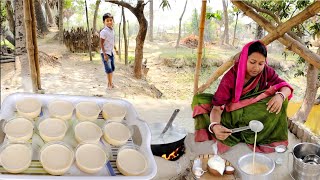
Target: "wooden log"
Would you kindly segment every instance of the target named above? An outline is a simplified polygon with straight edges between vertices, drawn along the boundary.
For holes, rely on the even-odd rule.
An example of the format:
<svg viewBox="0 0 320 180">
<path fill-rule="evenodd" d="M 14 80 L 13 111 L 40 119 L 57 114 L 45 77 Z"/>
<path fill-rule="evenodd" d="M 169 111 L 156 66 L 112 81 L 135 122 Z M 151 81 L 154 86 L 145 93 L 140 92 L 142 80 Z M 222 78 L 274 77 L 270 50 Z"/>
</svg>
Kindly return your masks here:
<svg viewBox="0 0 320 180">
<path fill-rule="evenodd" d="M 291 119 L 289 118 L 287 118 L 288 128 L 289 130 L 290 128 L 290 127 L 292 123 Z"/>
<path fill-rule="evenodd" d="M 292 133 L 297 136 L 298 125 L 295 123 L 293 123 Z"/>
<path fill-rule="evenodd" d="M 300 139 L 302 139 L 303 136 L 305 131 L 303 125 L 302 126 L 301 124 L 297 126 L 297 131 L 296 136 Z"/>
<path fill-rule="evenodd" d="M 301 142 L 310 142 L 311 140 L 312 133 L 311 135 L 310 131 L 305 130 L 303 136 L 301 140 L 303 141 Z"/>
<path fill-rule="evenodd" d="M 318 137 L 314 136 L 312 136 L 311 139 L 311 143 L 318 144 L 320 144 L 320 139 Z"/>
</svg>

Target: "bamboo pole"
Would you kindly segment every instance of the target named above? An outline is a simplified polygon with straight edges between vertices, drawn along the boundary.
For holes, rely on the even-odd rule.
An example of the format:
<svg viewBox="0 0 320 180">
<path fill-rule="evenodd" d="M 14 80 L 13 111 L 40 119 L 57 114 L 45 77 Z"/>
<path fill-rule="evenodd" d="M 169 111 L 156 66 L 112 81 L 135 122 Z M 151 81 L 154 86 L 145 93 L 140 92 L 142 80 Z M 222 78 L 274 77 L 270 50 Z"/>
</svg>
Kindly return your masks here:
<svg viewBox="0 0 320 180">
<path fill-rule="evenodd" d="M 202 0 L 201 15 L 200 19 L 199 36 L 198 51 L 197 58 L 196 69 L 194 79 L 194 95 L 197 94 L 198 90 L 198 86 L 200 71 L 202 60 L 202 49 L 203 45 L 204 27 L 205 22 L 206 8 L 206 0 Z"/>
<path fill-rule="evenodd" d="M 40 70 L 39 57 L 37 41 L 37 33 L 35 11 L 34 5 L 34 1 L 29 1 L 30 5 L 30 11 L 32 22 L 32 37 L 34 49 L 34 58 L 36 71 L 37 77 L 37 91 L 40 90 L 41 90 L 41 79 Z"/>
<path fill-rule="evenodd" d="M 319 12 L 320 8 L 320 2 L 316 3 L 314 3 L 309 6 L 304 10 L 295 16 L 284 23 L 278 26 L 274 31 L 270 33 L 261 40 L 267 45 L 274 41 L 275 40 L 280 37 L 288 31 L 293 27 L 299 24 L 309 18 L 313 16 Z M 231 58 L 217 69 L 209 78 L 207 82 L 201 86 L 198 90 L 198 92 L 203 92 L 205 89 L 209 88 L 212 83 L 217 79 L 227 70 L 233 65 L 234 60 L 238 58 L 239 52 L 238 54 Z"/>
<path fill-rule="evenodd" d="M 279 38 L 278 40 L 288 48 L 288 49 L 293 51 L 310 63 L 319 69 L 320 67 L 320 55 L 318 55 L 310 50 L 302 44 L 288 35 L 286 34 L 282 36 L 284 37 Z M 274 32 L 275 34 L 274 30 L 276 27 L 269 22 L 263 17 L 261 16 L 257 13 L 251 8 L 241 1 L 233 0 L 230 1 L 241 10 L 243 11 L 245 15 L 249 16 L 251 18 L 270 33 Z M 316 3 L 320 3 L 320 2 L 314 2 Z"/>
<path fill-rule="evenodd" d="M 275 40 L 279 37 L 279 35 L 281 36 L 287 32 L 291 30 L 291 28 L 297 25 L 315 15 L 320 11 L 320 1 L 319 1 L 312 4 L 305 9 L 301 12 L 284 23 L 280 24 L 273 32 L 268 34 L 265 38 L 266 38 L 266 41 L 264 41 L 268 44 Z"/>
<path fill-rule="evenodd" d="M 216 80 L 227 70 L 231 67 L 239 55 L 239 53 L 236 54 L 236 55 L 232 57 L 217 69 L 203 85 L 198 89 L 198 93 L 202 92 L 209 87 Z M 284 35 L 289 38 L 285 39 L 285 45 L 289 47 L 293 51 L 308 61 L 316 56 L 313 52 L 299 44 L 293 45 L 295 41 L 292 37 L 291 39 L 288 35 Z M 277 39 L 281 36 L 284 30 L 283 31 L 284 26 L 286 28 L 293 27 L 289 24 L 293 22 L 289 20 L 287 22 L 283 23 L 281 28 L 277 31 L 270 31 L 268 36 L 266 36 L 262 39 L 260 40 L 266 45 L 267 45 L 271 43 L 271 38 Z M 314 14 L 313 10 L 317 10 L 318 9 L 318 5 L 316 5 L 316 6 L 312 4 L 304 11 L 295 16 L 295 18 L 294 23 L 301 22 L 298 18 L 302 18 L 306 12 L 311 18 L 310 13 Z M 303 55 L 303 52 L 309 53 L 307 55 Z M 231 1 L 236 5 L 236 1 Z M 267 24 L 268 23 L 272 26 L 270 23 L 265 20 Z M 308 60 L 305 58 L 309 56 Z M 250 12 L 253 12 L 252 8 Z M 274 29 L 276 27 L 270 27 Z M 241 10 L 244 12 L 243 8 Z"/>
<path fill-rule="evenodd" d="M 89 46 L 88 44 L 89 50 L 90 61 L 92 61 L 91 42 L 92 42 L 91 39 L 91 31 L 89 25 L 88 15 L 87 4 L 86 0 L 85 1 L 85 5 L 86 17 L 88 32 L 88 37 L 89 43 L 88 41 Z"/>
<path fill-rule="evenodd" d="M 31 0 L 25 0 L 23 4 L 24 12 L 24 16 L 26 35 L 26 43 L 28 56 L 30 72 L 32 83 L 33 92 L 37 92 L 38 88 L 37 87 L 37 78 L 36 65 L 34 59 L 35 54 L 34 53 L 34 48 L 32 32 L 32 19 L 30 11 L 30 6 Z"/>
</svg>

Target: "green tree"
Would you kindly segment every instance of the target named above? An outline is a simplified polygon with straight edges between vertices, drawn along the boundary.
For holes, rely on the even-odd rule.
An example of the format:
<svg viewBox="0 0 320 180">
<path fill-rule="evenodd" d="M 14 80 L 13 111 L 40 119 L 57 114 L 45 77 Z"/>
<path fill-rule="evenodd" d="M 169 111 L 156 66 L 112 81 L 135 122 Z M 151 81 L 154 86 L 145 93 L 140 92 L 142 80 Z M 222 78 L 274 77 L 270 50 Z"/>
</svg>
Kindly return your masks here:
<svg viewBox="0 0 320 180">
<path fill-rule="evenodd" d="M 199 33 L 199 15 L 197 10 L 196 7 L 193 11 L 193 13 L 191 19 L 191 23 L 192 33 L 196 35 L 200 34 Z"/>
</svg>

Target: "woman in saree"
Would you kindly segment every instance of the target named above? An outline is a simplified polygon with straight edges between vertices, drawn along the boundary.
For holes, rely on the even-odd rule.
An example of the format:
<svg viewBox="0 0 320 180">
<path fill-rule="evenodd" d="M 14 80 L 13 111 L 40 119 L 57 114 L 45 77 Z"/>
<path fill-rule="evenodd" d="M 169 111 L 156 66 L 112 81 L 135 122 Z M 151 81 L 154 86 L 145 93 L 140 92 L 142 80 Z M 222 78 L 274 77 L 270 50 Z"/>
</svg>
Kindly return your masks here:
<svg viewBox="0 0 320 180">
<path fill-rule="evenodd" d="M 251 120 L 257 120 L 263 123 L 264 129 L 257 134 L 257 146 L 256 151 L 267 153 L 274 152 L 274 147 L 278 145 L 288 145 L 288 138 L 287 117 L 286 110 L 288 102 L 292 96 L 293 88 L 286 82 L 280 78 L 272 68 L 267 65 L 267 51 L 265 45 L 259 41 L 254 41 L 245 45 L 242 50 L 239 57 L 235 62 L 234 66 L 224 75 L 214 95 L 204 93 L 195 95 L 192 104 L 193 112 L 193 116 L 195 120 L 195 141 L 200 142 L 208 140 L 217 140 L 218 149 L 219 153 L 223 153 L 233 146 L 241 142 L 245 142 L 251 149 L 253 146 L 255 133 L 251 130 L 247 130 L 235 133 L 231 133 L 231 129 L 246 126 L 248 126 Z"/>
</svg>

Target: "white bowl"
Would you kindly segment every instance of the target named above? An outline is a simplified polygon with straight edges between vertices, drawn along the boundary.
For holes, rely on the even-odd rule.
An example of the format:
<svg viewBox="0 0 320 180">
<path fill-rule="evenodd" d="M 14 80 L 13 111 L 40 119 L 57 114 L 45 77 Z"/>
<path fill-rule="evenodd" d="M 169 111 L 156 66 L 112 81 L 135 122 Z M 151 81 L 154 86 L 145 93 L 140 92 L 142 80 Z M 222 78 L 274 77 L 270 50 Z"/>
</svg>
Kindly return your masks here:
<svg viewBox="0 0 320 180">
<path fill-rule="evenodd" d="M 126 115 L 126 113 L 127 111 L 125 106 L 119 104 L 111 103 L 106 103 L 103 105 L 102 112 L 103 118 L 106 120 L 118 121 L 119 122 L 123 120 Z"/>
<path fill-rule="evenodd" d="M 5 170 L 11 173 L 19 173 L 24 171 L 29 168 L 30 164 L 31 164 L 32 154 L 32 149 L 30 145 L 31 144 L 26 144 L 14 143 L 10 144 L 10 143 L 1 148 L 3 149 L 2 150 L 0 154 L 0 158 L 1 164 Z"/>
<path fill-rule="evenodd" d="M 40 136 L 41 136 L 43 140 L 47 142 L 52 141 L 59 141 L 63 139 L 68 129 L 68 125 L 67 125 L 66 121 L 56 118 L 47 118 L 40 122 L 38 127 Z"/>
<path fill-rule="evenodd" d="M 98 105 L 94 102 L 89 102 L 89 101 L 87 102 L 79 102 L 76 106 L 76 116 L 78 120 L 83 121 L 93 121 L 97 120 L 98 116 L 101 111 Z"/>
<path fill-rule="evenodd" d="M 102 135 L 102 131 L 100 127 L 94 123 L 89 121 L 83 121 L 85 122 L 80 122 L 75 125 L 74 130 L 75 139 L 80 143 L 85 142 L 98 143 Z"/>
<path fill-rule="evenodd" d="M 112 122 L 107 122 L 104 126 L 103 131 L 104 135 L 104 139 L 110 144 L 116 146 L 120 146 L 125 144 L 132 135 L 132 133 L 130 129 L 125 125 L 124 124 L 119 122 L 115 122 L 111 121 Z"/>
<path fill-rule="evenodd" d="M 108 159 L 106 151 L 104 150 L 102 146 L 98 144 L 86 143 L 87 144 L 82 144 L 77 147 L 75 155 L 76 161 L 76 163 L 79 169 L 84 172 L 91 174 L 99 172 L 105 165 Z"/>
<path fill-rule="evenodd" d="M 70 168 L 74 161 L 74 152 L 66 143 L 62 142 L 50 142 L 43 146 L 40 151 L 40 161 L 43 167 L 49 174 L 54 175 L 62 175 L 66 173 Z"/>
<path fill-rule="evenodd" d="M 9 140 L 9 141 L 20 142 L 27 142 L 31 138 L 33 134 L 34 126 L 33 121 L 30 120 L 22 117 L 17 117 L 19 118 L 14 118 L 10 120 L 7 121 L 4 125 L 4 126 L 3 130 Z"/>
<path fill-rule="evenodd" d="M 117 157 L 116 164 L 118 169 L 123 175 L 128 176 L 136 176 L 143 175 L 145 172 L 148 166 L 147 160 L 145 156 L 143 155 L 144 153 L 140 151 L 139 147 L 135 146 L 123 146 L 123 147 L 119 149 Z"/>
<path fill-rule="evenodd" d="M 50 102 L 48 105 L 48 110 L 51 117 L 59 118 L 63 120 L 70 120 L 72 116 L 74 108 L 73 104 L 71 102 L 62 100 L 57 100 Z"/>
<path fill-rule="evenodd" d="M 40 114 L 42 105 L 40 101 L 34 98 L 26 98 L 16 102 L 16 107 L 18 114 L 24 117 L 32 119 L 36 118 Z"/>
</svg>

